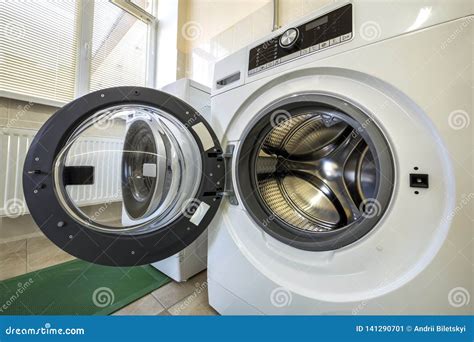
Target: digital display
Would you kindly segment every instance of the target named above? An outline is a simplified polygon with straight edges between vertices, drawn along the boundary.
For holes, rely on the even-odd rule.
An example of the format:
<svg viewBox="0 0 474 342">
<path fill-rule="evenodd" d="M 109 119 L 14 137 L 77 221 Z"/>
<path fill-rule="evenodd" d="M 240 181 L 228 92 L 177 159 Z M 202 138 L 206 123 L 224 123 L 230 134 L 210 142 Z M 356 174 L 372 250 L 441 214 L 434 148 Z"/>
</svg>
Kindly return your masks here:
<svg viewBox="0 0 474 342">
<path fill-rule="evenodd" d="M 307 24 L 305 28 L 306 31 L 309 31 L 315 28 L 328 22 L 328 16 L 326 16 L 321 18 L 320 18 Z"/>
</svg>

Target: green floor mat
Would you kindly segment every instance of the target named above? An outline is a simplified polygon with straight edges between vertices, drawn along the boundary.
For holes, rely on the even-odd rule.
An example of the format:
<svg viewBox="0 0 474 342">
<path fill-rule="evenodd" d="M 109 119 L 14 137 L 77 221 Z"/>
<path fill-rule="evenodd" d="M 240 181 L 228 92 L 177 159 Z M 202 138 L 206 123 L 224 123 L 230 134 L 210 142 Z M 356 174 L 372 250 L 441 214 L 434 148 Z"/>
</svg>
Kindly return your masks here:
<svg viewBox="0 0 474 342">
<path fill-rule="evenodd" d="M 0 315 L 107 315 L 138 299 L 169 282 L 169 278 L 151 266 L 123 267 L 113 267 L 96 265 L 80 260 L 74 260 L 65 263 L 5 280 L 0 282 Z"/>
</svg>

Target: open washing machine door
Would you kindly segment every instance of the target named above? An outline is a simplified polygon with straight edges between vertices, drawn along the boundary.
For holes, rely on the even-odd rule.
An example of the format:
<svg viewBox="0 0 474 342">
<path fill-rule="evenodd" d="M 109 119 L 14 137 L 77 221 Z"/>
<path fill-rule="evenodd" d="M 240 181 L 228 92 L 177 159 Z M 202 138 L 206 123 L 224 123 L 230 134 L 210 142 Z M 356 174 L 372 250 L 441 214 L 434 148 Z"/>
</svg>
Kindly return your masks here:
<svg viewBox="0 0 474 342">
<path fill-rule="evenodd" d="M 219 142 L 208 124 L 195 109 L 174 96 L 153 89 L 130 87 L 117 87 L 103 90 L 86 95 L 68 104 L 53 115 L 39 131 L 32 143 L 25 162 L 23 180 L 25 196 L 31 215 L 47 237 L 65 251 L 79 258 L 99 264 L 119 266 L 148 264 L 171 256 L 183 249 L 200 236 L 216 213 L 220 203 L 224 184 L 225 166 Z"/>
</svg>

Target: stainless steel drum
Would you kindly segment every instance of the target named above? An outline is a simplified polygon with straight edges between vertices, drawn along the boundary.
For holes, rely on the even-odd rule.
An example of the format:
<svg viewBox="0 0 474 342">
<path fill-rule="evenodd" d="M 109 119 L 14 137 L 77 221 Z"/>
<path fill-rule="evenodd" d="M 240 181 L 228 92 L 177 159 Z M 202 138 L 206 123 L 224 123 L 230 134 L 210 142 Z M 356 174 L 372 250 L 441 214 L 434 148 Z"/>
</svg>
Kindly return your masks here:
<svg viewBox="0 0 474 342">
<path fill-rule="evenodd" d="M 266 231 L 278 239 L 300 248 L 312 250 L 328 250 L 339 248 L 355 241 L 374 228 L 389 205 L 394 180 L 392 154 L 387 141 L 372 117 L 357 107 L 341 99 L 323 95 L 302 95 L 289 97 L 272 105 L 262 113 L 246 134 L 239 152 L 239 170 L 237 178 L 241 197 L 247 210 Z"/>
<path fill-rule="evenodd" d="M 277 126 L 269 132 L 261 145 L 256 165 L 258 176 L 258 189 L 263 200 L 275 216 L 298 229 L 313 231 L 323 231 L 340 228 L 358 219 L 360 206 L 363 201 L 373 197 L 376 184 L 376 172 L 372 155 L 365 140 L 358 135 L 349 124 L 332 116 L 326 112 L 317 110 L 292 117 Z M 268 164 L 273 165 L 269 169 Z"/>
</svg>

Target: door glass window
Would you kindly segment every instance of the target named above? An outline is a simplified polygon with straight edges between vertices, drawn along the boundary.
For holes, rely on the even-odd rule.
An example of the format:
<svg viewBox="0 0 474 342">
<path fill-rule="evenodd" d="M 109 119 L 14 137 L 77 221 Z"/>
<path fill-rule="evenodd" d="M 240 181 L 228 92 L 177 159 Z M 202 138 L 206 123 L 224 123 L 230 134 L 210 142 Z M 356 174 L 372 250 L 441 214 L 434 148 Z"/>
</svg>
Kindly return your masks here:
<svg viewBox="0 0 474 342">
<path fill-rule="evenodd" d="M 198 188 L 202 170 L 200 152 L 194 138 L 182 123 L 169 114 L 158 109 L 142 105 L 127 104 L 104 109 L 96 113 L 76 129 L 56 158 L 53 174 L 56 194 L 61 204 L 71 217 L 86 227 L 106 232 L 144 233 L 158 229 L 174 221 L 186 205 L 189 198 L 193 198 Z"/>
</svg>

